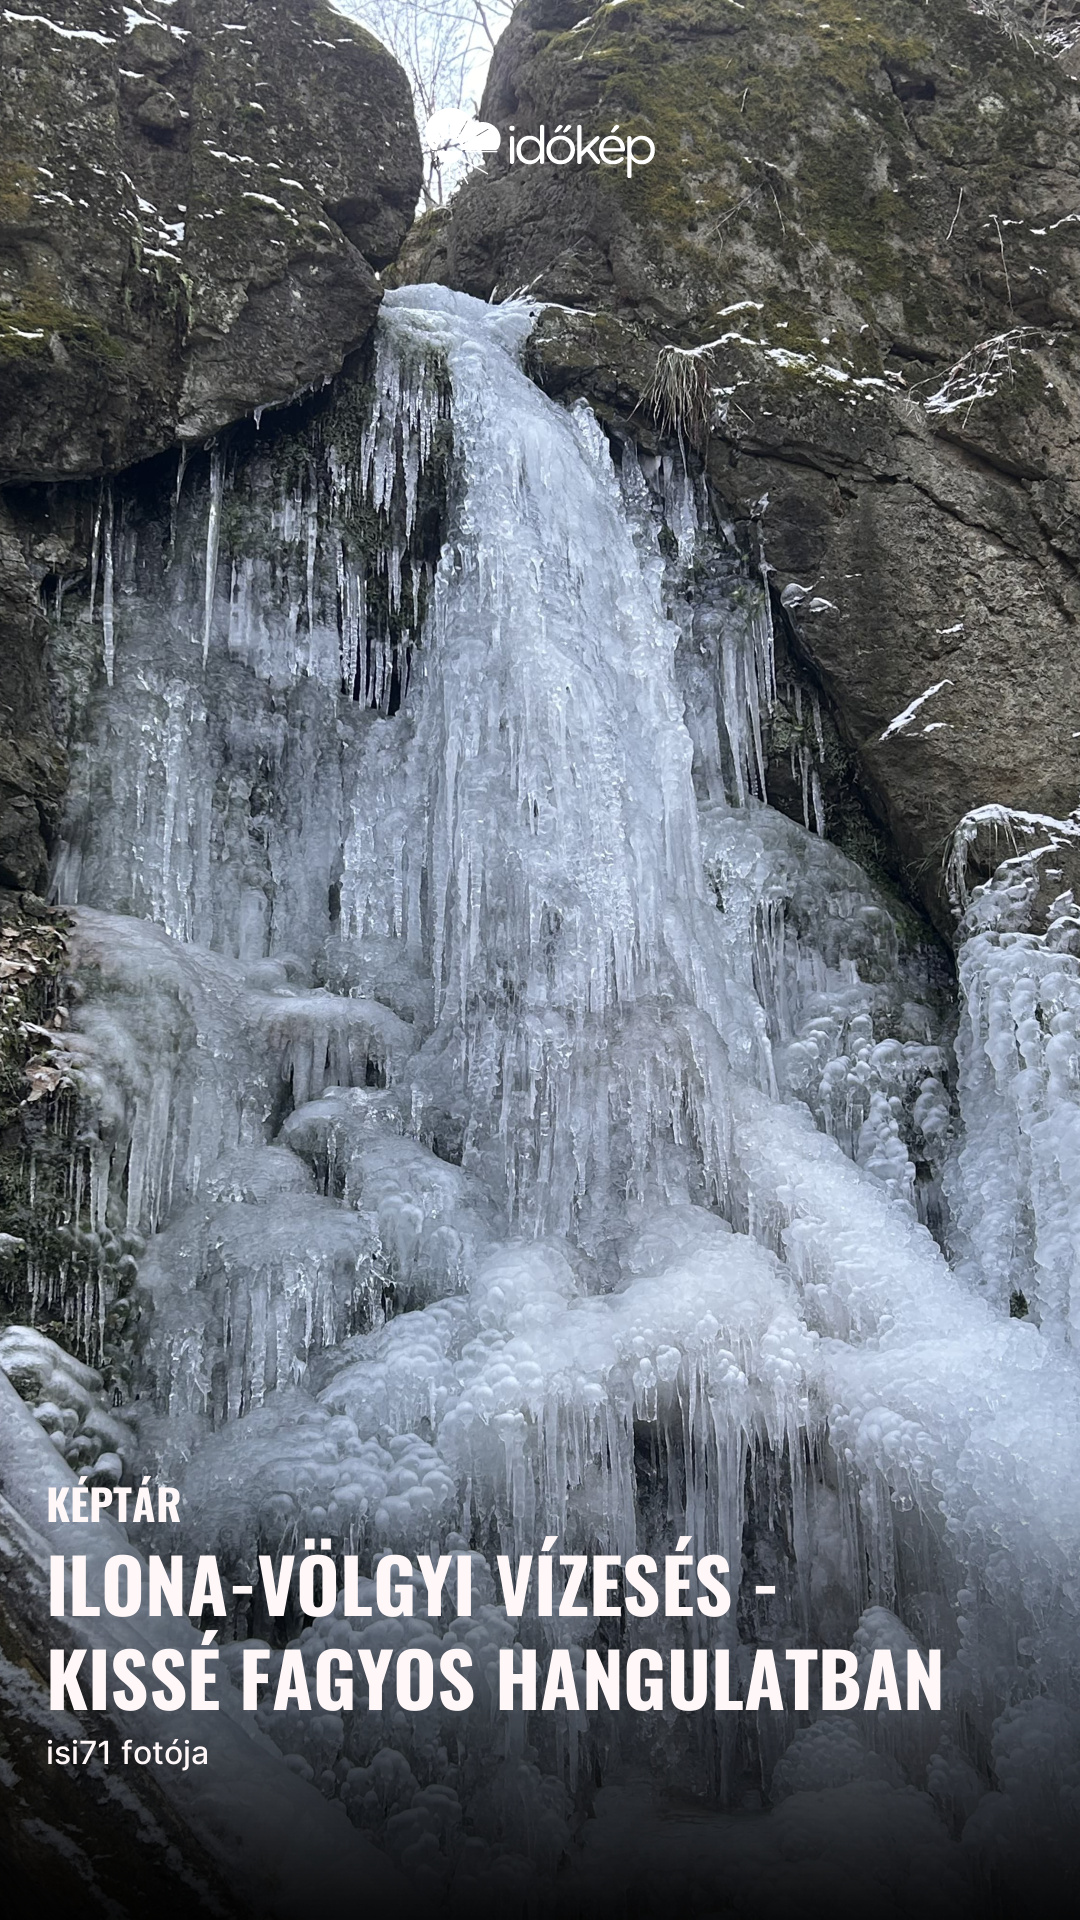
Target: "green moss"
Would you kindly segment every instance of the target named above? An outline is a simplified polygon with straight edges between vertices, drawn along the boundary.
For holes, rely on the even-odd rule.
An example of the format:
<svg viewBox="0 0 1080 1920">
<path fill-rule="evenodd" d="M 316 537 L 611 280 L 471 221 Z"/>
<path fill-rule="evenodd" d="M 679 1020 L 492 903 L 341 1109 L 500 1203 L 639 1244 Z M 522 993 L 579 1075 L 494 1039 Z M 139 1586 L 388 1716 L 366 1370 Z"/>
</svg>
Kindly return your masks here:
<svg viewBox="0 0 1080 1920">
<path fill-rule="evenodd" d="M 0 227 L 22 225 L 29 219 L 32 209 L 32 195 L 38 181 L 38 170 L 32 163 L 20 157 L 0 159 Z"/>
<path fill-rule="evenodd" d="M 905 129 L 901 109 L 891 90 L 874 87 L 886 61 L 911 66 L 927 53 L 924 40 L 888 28 L 872 3 L 774 0 L 763 19 L 725 18 L 700 0 L 627 0 L 624 6 L 602 10 L 591 33 L 550 35 L 537 57 L 529 88 L 561 110 L 568 66 L 575 68 L 574 86 L 595 93 L 595 127 L 633 124 L 655 141 L 656 158 L 628 179 L 620 170 L 601 176 L 602 186 L 638 223 L 657 234 L 661 277 L 690 295 L 690 326 L 699 330 L 716 310 L 725 246 L 753 231 L 779 262 L 788 299 L 797 298 L 810 253 L 826 248 L 840 274 L 865 298 L 901 288 L 905 270 L 896 242 L 913 217 L 904 196 L 871 184 L 882 140 L 896 149 Z M 796 351 L 818 346 L 821 326 L 810 328 L 805 303 Z M 761 32 L 769 37 L 769 60 L 762 59 Z"/>
<path fill-rule="evenodd" d="M 0 356 L 8 358 L 34 358 L 51 355 L 50 341 L 55 334 L 68 354 L 117 366 L 125 360 L 125 349 L 98 321 L 46 296 L 27 291 L 19 296 L 18 305 L 0 304 Z"/>
<path fill-rule="evenodd" d="M 768 258 L 770 287 L 760 326 L 772 344 L 817 351 L 822 311 L 849 312 L 845 333 L 832 318 L 831 345 L 857 373 L 881 373 L 874 342 L 863 339 L 864 324 L 902 325 L 908 333 L 968 338 L 963 262 L 954 251 L 946 263 L 934 259 L 933 237 L 948 228 L 950 182 L 939 166 L 934 184 L 943 201 L 928 201 L 920 153 L 930 151 L 961 165 L 970 208 L 1005 206 L 1019 164 L 1029 163 L 1050 105 L 1065 83 L 1051 61 L 1005 42 L 991 23 L 973 17 L 959 0 L 936 6 L 931 36 L 918 9 L 896 0 L 756 0 L 753 8 L 728 10 L 709 0 L 627 0 L 599 10 L 585 30 L 538 35 L 523 78 L 551 118 L 579 117 L 595 131 L 632 126 L 654 139 L 657 156 L 628 180 L 620 169 L 598 175 L 598 185 L 651 239 L 654 282 L 685 315 L 686 343 L 704 338 L 720 309 L 726 259 L 743 286 Z M 936 73 L 933 107 L 912 120 L 898 83 Z M 963 234 L 969 254 L 979 246 L 979 226 Z M 774 335 L 774 316 L 787 323 Z"/>
</svg>

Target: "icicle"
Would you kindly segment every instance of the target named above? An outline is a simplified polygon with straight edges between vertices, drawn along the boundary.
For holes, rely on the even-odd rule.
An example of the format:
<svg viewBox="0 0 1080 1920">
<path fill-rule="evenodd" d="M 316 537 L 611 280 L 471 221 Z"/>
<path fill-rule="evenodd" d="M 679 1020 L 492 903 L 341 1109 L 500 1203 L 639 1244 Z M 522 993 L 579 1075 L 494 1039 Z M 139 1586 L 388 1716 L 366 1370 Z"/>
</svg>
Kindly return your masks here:
<svg viewBox="0 0 1080 1920">
<path fill-rule="evenodd" d="M 94 516 L 90 560 L 90 585 L 89 618 L 92 626 L 94 617 L 99 570 L 101 537 L 105 493 L 108 482 L 103 479 L 99 485 L 97 502 Z"/>
<path fill-rule="evenodd" d="M 318 544 L 318 500 L 312 476 L 310 483 L 311 490 L 305 509 L 305 568 L 307 623 L 309 641 L 313 635 L 315 619 L 315 575 Z"/>
<path fill-rule="evenodd" d="M 221 449 L 214 447 L 211 451 L 210 484 L 206 543 L 203 603 L 202 659 L 204 667 L 207 662 L 214 610 L 224 475 L 224 461 Z"/>
<path fill-rule="evenodd" d="M 181 442 L 178 449 L 176 478 L 173 493 L 170 514 L 170 526 L 167 567 L 171 567 L 175 553 L 180 504 L 189 453 L 189 448 L 187 442 Z"/>
<path fill-rule="evenodd" d="M 113 499 L 112 481 L 108 479 L 105 483 L 104 521 L 102 531 L 103 553 L 103 594 L 102 611 L 103 633 L 103 653 L 106 681 L 111 688 L 113 682 L 115 651 L 114 605 Z"/>
<path fill-rule="evenodd" d="M 824 802 L 819 771 L 814 767 L 811 772 L 811 795 L 813 807 L 814 823 L 814 831 L 820 838 L 824 838 L 826 834 L 826 820 Z"/>
</svg>

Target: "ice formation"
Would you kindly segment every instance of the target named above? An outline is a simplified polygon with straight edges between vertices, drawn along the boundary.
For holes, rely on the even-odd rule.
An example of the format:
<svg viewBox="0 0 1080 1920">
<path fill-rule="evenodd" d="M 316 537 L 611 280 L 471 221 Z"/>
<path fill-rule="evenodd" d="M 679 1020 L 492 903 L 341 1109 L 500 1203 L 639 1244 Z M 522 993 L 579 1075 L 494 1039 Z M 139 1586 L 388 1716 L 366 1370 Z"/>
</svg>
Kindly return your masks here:
<svg viewBox="0 0 1080 1920">
<path fill-rule="evenodd" d="M 958 903 L 965 911 L 960 969 L 965 1007 L 958 1040 L 960 1082 L 969 1123 L 953 1170 L 954 1204 L 965 1272 L 996 1304 L 1034 1315 L 1047 1336 L 1072 1346 L 1080 1323 L 1080 915 L 1074 890 L 1080 883 L 1076 862 L 1080 822 L 986 806 L 965 817 L 955 837 L 949 872 Z M 968 862 L 982 844 L 993 876 L 970 892 Z"/>
<path fill-rule="evenodd" d="M 719 1637 L 744 1664 L 756 1644 L 942 1647 L 944 1711 L 851 1725 L 787 1714 L 701 1731 L 676 1715 L 501 1720 L 494 1712 L 264 1716 L 293 1764 L 416 1878 L 466 1909 L 477 1887 L 522 1899 L 562 1862 L 582 1908 L 629 1874 L 664 1874 L 649 1773 L 732 1808 L 678 1830 L 687 1911 L 714 1912 L 718 1879 L 763 1914 L 834 1882 L 945 1914 L 986 1885 L 1003 1825 L 1047 1845 L 1046 1755 L 1075 1740 L 1079 1418 L 1069 1339 L 1078 1182 L 1075 908 L 1039 937 L 1007 933 L 977 906 L 964 954 L 959 1153 L 940 977 L 898 909 L 837 849 L 766 805 L 760 726 L 772 689 L 771 635 L 761 575 L 715 530 L 681 464 L 611 447 L 587 408 L 560 409 L 518 367 L 533 310 L 407 287 L 383 306 L 374 402 L 358 461 L 337 457 L 336 494 L 413 512 L 439 423 L 451 414 L 455 461 L 442 555 L 409 673 L 365 655 L 364 586 L 308 478 L 266 503 L 266 556 L 229 560 L 225 469 L 215 455 L 199 552 L 177 557 L 164 606 L 140 618 L 119 508 L 102 520 L 108 612 L 58 890 L 74 907 L 83 995 L 68 1052 L 80 1080 L 90 1230 L 138 1236 L 137 1309 L 116 1374 L 129 1405 L 132 1460 L 181 1477 L 190 1549 L 219 1552 L 234 1578 L 310 1534 L 374 1561 L 384 1548 L 475 1550 L 477 1609 L 472 1622 L 292 1620 L 302 1645 L 435 1645 L 464 1636 L 488 1680 L 500 1647 L 552 1623 L 513 1624 L 495 1603 L 491 1556 L 534 1551 L 548 1533 L 567 1551 L 658 1551 L 682 1533 L 740 1566 L 748 1594 Z M 588 1780 L 602 1783 L 586 1833 L 574 1838 Z M 401 591 L 401 545 L 384 559 L 391 599 Z"/>
</svg>

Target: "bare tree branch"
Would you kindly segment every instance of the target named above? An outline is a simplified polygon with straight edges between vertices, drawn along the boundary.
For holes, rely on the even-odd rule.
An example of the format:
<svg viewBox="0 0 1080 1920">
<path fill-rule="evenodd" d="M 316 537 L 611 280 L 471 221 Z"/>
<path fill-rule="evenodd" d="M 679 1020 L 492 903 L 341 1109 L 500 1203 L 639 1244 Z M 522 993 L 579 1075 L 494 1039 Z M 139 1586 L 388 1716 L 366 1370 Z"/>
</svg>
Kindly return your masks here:
<svg viewBox="0 0 1080 1920">
<path fill-rule="evenodd" d="M 338 11 L 369 29 L 391 49 L 409 77 L 422 136 L 434 116 L 458 108 L 466 117 L 476 112 L 492 50 L 513 9 L 514 0 L 332 0 Z M 442 135 L 437 141 L 425 143 L 424 205 L 440 205 L 481 156 L 473 148 Z"/>
</svg>

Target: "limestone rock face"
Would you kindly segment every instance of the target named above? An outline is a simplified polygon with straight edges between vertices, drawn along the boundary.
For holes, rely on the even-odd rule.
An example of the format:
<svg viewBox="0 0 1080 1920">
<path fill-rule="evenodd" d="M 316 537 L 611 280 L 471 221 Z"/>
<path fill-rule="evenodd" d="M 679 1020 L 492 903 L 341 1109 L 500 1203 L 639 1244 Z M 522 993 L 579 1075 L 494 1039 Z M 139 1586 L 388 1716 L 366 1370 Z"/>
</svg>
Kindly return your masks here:
<svg viewBox="0 0 1080 1920">
<path fill-rule="evenodd" d="M 953 0 L 758 0 L 745 10 L 702 0 L 624 0 L 581 19 L 579 0 L 525 0 L 497 51 L 481 113 L 504 129 L 504 143 L 437 221 L 422 223 L 409 242 L 408 275 L 443 279 L 485 298 L 523 289 L 578 311 L 544 316 L 533 347 L 535 371 L 554 393 L 584 394 L 612 419 L 693 442 L 733 520 L 760 518 L 780 617 L 793 651 L 830 700 L 865 794 L 896 850 L 909 885 L 947 928 L 941 861 L 958 817 L 985 802 L 1066 814 L 1080 795 L 1080 708 L 1076 693 L 1080 480 L 1079 312 L 1080 104 L 1076 81 L 1054 60 Z M 562 127 L 647 134 L 657 147 L 649 167 L 509 164 L 508 136 Z"/>
<path fill-rule="evenodd" d="M 377 272 L 393 258 L 412 217 L 420 181 L 420 156 L 407 81 L 380 43 L 318 0 L 169 0 L 137 10 L 102 0 L 47 0 L 44 11 L 9 9 L 0 20 L 0 479 L 46 479 L 117 469 L 181 439 L 198 440 L 259 405 L 276 404 L 334 372 L 368 333 L 381 295 Z"/>
</svg>

